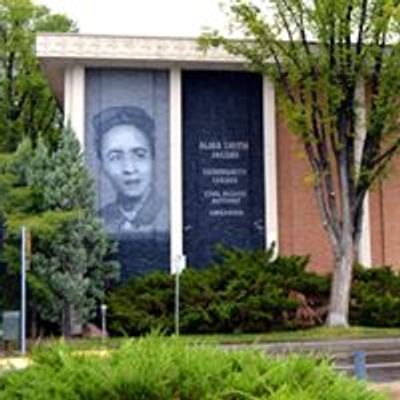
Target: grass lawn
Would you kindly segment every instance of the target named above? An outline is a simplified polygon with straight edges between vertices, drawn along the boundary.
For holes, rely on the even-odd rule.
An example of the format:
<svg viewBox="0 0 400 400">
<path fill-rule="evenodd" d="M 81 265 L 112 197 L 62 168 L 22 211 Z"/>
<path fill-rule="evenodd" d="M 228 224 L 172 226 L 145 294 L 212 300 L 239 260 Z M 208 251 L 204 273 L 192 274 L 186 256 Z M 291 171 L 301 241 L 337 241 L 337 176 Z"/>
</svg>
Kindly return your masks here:
<svg viewBox="0 0 400 400">
<path fill-rule="evenodd" d="M 267 343 L 297 341 L 312 341 L 335 340 L 353 339 L 370 338 L 387 338 L 400 337 L 400 328 L 379 328 L 363 327 L 335 328 L 320 327 L 303 330 L 274 332 L 254 334 L 216 334 L 194 335 L 181 335 L 181 339 L 187 340 L 189 342 L 201 342 L 213 344 L 236 344 Z M 108 338 L 104 340 L 96 338 L 91 339 L 72 339 L 67 342 L 76 350 L 86 350 L 106 348 L 115 349 L 119 348 L 126 338 Z M 30 343 L 30 348 L 56 343 L 59 339 L 47 339 L 42 341 L 38 341 Z"/>
<path fill-rule="evenodd" d="M 335 328 L 319 327 L 310 329 L 289 331 L 280 331 L 258 334 L 227 334 L 205 335 L 184 335 L 184 337 L 190 339 L 223 343 L 269 343 L 278 342 L 301 341 L 353 339 L 368 338 L 383 338 L 400 337 L 400 328 L 379 328 L 363 327 Z"/>
</svg>

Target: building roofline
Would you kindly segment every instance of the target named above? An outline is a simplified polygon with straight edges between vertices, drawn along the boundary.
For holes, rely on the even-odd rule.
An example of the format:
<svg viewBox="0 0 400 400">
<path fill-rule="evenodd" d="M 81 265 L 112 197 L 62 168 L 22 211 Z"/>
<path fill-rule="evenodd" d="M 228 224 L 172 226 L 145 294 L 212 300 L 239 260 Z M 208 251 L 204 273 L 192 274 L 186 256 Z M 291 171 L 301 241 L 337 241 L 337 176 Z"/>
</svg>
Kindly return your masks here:
<svg viewBox="0 0 400 400">
<path fill-rule="evenodd" d="M 200 50 L 196 38 L 141 36 L 64 33 L 43 33 L 37 34 L 36 45 L 36 54 L 55 94 L 62 106 L 64 94 L 64 72 L 69 66 L 78 64 L 86 68 L 105 67 L 109 68 L 118 67 L 165 69 L 175 68 L 190 69 L 226 69 L 243 70 L 245 62 L 241 58 L 231 55 L 221 48 L 210 48 L 207 52 Z"/>
</svg>

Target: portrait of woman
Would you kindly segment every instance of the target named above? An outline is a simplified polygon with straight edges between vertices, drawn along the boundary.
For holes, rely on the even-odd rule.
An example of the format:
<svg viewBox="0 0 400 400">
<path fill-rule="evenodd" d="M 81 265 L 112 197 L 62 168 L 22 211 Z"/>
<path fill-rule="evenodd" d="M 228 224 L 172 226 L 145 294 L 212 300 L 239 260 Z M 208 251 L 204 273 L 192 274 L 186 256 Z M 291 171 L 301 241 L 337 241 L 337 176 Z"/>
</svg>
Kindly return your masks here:
<svg viewBox="0 0 400 400">
<path fill-rule="evenodd" d="M 85 71 L 86 96 L 85 101 L 85 157 L 95 180 L 97 210 L 106 230 L 117 243 L 117 258 L 121 264 L 121 276 L 122 280 L 157 269 L 169 270 L 170 266 L 169 167 L 169 84 L 167 71 L 123 68 L 90 68 Z"/>
<path fill-rule="evenodd" d="M 104 221 L 107 230 L 115 235 L 141 235 L 152 234 L 156 231 L 166 231 L 166 209 L 157 193 L 157 189 L 154 184 L 155 145 L 154 140 L 155 125 L 153 120 L 142 108 L 130 106 L 120 106 L 107 108 L 94 116 L 93 123 L 96 134 L 96 142 L 97 152 L 102 169 L 115 191 L 116 200 L 101 209 L 100 214 Z"/>
</svg>

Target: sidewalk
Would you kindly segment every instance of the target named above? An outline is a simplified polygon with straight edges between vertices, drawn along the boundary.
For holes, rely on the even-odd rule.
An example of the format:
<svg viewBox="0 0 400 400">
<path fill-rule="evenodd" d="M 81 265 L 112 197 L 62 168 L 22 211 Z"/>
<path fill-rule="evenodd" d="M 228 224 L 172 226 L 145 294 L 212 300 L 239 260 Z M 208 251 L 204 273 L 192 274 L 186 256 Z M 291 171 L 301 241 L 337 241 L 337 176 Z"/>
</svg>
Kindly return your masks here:
<svg viewBox="0 0 400 400">
<path fill-rule="evenodd" d="M 2 370 L 17 369 L 23 369 L 30 365 L 31 361 L 29 358 L 25 357 L 12 357 L 8 358 L 0 358 L 0 373 Z"/>
<path fill-rule="evenodd" d="M 394 383 L 374 384 L 371 385 L 372 388 L 377 391 L 381 392 L 385 392 L 389 394 L 389 399 L 392 400 L 400 400 L 400 383 L 398 382 L 394 382 Z"/>
<path fill-rule="evenodd" d="M 343 351 L 352 352 L 350 351 L 365 350 L 387 350 L 400 349 L 400 337 L 393 337 L 391 338 L 365 338 L 355 339 L 315 340 L 272 342 L 265 343 L 225 344 L 224 347 L 233 349 L 237 349 L 249 347 L 255 349 L 263 350 L 272 353 L 305 352 L 322 352 L 327 353 Z"/>
</svg>

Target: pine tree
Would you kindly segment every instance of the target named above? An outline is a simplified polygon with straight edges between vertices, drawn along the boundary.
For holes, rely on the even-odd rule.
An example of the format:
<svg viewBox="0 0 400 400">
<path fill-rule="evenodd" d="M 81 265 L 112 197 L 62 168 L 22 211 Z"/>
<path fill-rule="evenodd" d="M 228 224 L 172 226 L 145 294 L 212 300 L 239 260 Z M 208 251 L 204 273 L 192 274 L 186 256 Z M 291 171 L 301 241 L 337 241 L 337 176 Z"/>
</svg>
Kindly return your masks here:
<svg viewBox="0 0 400 400">
<path fill-rule="evenodd" d="M 95 197 L 93 181 L 87 170 L 81 150 L 80 144 L 69 126 L 64 131 L 57 149 L 50 159 L 50 163 L 45 174 L 42 178 L 44 183 L 40 185 L 43 190 L 43 204 L 46 209 L 57 210 L 71 210 L 81 208 L 88 210 L 92 210 L 94 206 L 94 201 Z"/>
<path fill-rule="evenodd" d="M 5 163 L 4 174 L 0 174 L 0 183 L 8 176 L 8 196 L 3 196 L 3 209 L 6 222 L 8 237 L 5 254 L 12 272 L 18 264 L 18 232 L 21 225 L 25 225 L 32 234 L 32 246 L 31 269 L 29 273 L 29 281 L 34 301 L 34 307 L 41 320 L 55 323 L 60 326 L 63 334 L 67 336 L 71 334 L 73 319 L 80 324 L 92 318 L 98 306 L 104 298 L 106 286 L 118 277 L 118 264 L 110 259 L 114 248 L 94 211 L 94 195 L 93 182 L 86 168 L 79 143 L 71 130 L 66 128 L 57 149 L 52 155 L 40 139 L 34 151 L 28 142 L 24 142 L 13 157 Z M 17 192 L 24 193 L 19 202 Z"/>
</svg>

